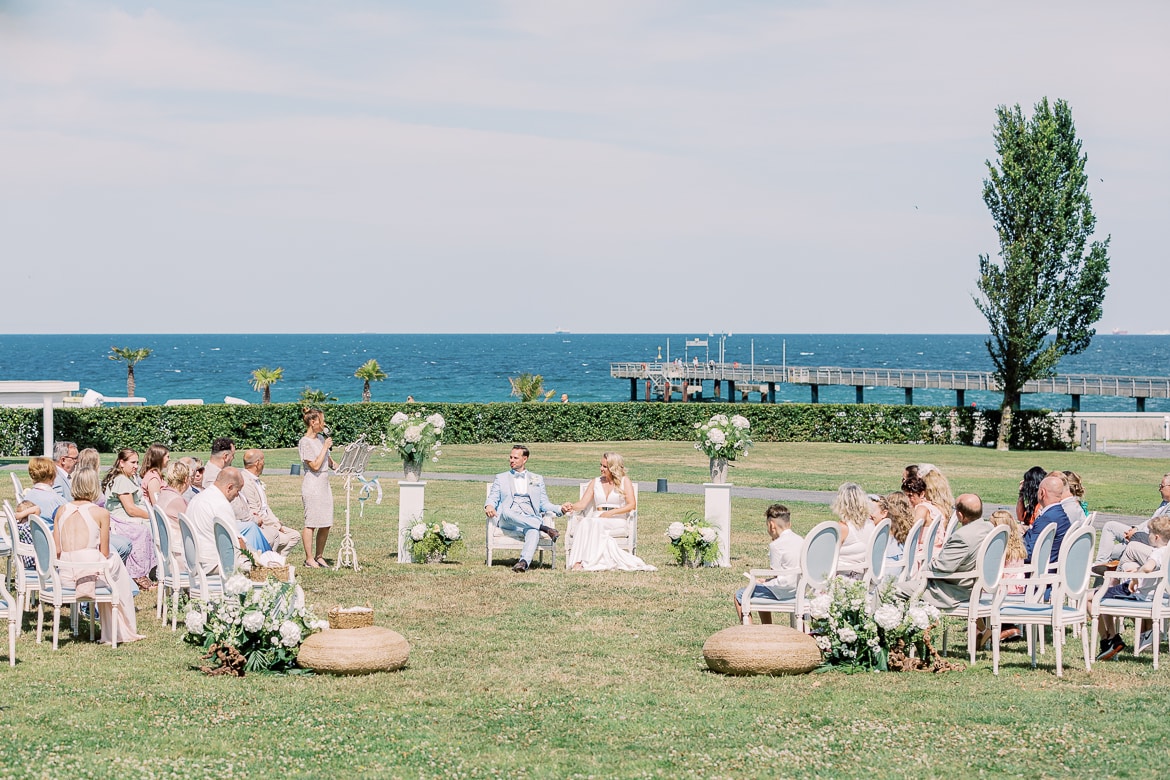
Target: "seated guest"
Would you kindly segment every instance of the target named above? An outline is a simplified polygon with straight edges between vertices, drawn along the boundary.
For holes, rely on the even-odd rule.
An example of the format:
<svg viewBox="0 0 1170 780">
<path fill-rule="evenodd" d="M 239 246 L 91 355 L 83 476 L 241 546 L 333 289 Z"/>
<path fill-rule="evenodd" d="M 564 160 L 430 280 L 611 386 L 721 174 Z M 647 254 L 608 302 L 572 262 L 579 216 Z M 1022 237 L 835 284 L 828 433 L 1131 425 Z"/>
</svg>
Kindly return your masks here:
<svg viewBox="0 0 1170 780">
<path fill-rule="evenodd" d="M 180 570 L 184 570 L 183 548 L 178 520 L 179 513 L 185 513 L 188 505 L 183 495 L 189 484 L 190 474 L 188 467 L 182 460 L 168 463 L 163 473 L 164 484 L 159 493 L 156 505 L 166 516 L 169 530 L 171 551 L 180 564 Z"/>
<path fill-rule="evenodd" d="M 100 475 L 101 471 L 100 455 L 95 448 L 86 448 L 81 450 L 78 454 L 77 464 L 74 473 L 78 470 L 85 468 L 91 469 Z M 95 505 L 104 508 L 105 499 L 103 494 L 99 493 L 98 499 L 95 501 Z M 114 541 L 114 534 L 111 534 L 111 547 L 120 548 L 120 544 Z M 126 560 L 126 555 L 122 555 L 123 562 Z M 127 539 L 127 547 L 129 543 Z"/>
<path fill-rule="evenodd" d="M 33 501 L 23 500 L 16 505 L 14 515 L 17 522 L 17 533 L 20 542 L 31 545 L 33 542 L 31 532 L 31 522 L 29 518 L 33 515 L 40 515 L 40 509 Z M 33 557 L 19 556 L 24 569 L 35 571 L 35 561 Z"/>
<path fill-rule="evenodd" d="M 241 495 L 247 506 L 253 523 L 257 524 L 272 550 L 282 556 L 286 556 L 301 540 L 301 533 L 282 524 L 269 505 L 266 487 L 260 478 L 264 470 L 265 459 L 263 451 L 256 449 L 249 449 L 244 452 L 244 469 L 242 473 L 244 484 Z"/>
<path fill-rule="evenodd" d="M 239 493 L 243 486 L 243 478 L 238 469 L 229 466 L 220 470 L 214 483 L 198 494 L 188 505 L 186 516 L 199 547 L 200 558 L 199 563 L 203 566 L 206 573 L 218 573 L 220 563 L 214 535 L 214 521 L 218 518 L 230 527 L 233 523 L 234 515 L 231 508 L 231 502 Z M 236 546 L 242 549 L 249 546 L 242 537 L 236 536 Z"/>
<path fill-rule="evenodd" d="M 126 560 L 126 568 L 141 590 L 151 590 L 155 585 L 149 576 L 156 564 L 152 534 L 149 527 L 148 513 L 140 487 L 136 481 L 139 459 L 137 452 L 128 448 L 119 451 L 115 462 L 102 481 L 102 486 L 106 499 L 105 504 L 111 518 L 112 530 L 130 539 L 132 548 L 129 556 Z"/>
<path fill-rule="evenodd" d="M 151 503 L 156 503 L 158 495 L 163 486 L 163 478 L 162 473 L 169 462 L 169 449 L 162 444 L 154 443 L 146 451 L 140 469 L 140 483 L 145 497 Z"/>
<path fill-rule="evenodd" d="M 924 494 L 927 501 L 939 510 L 943 517 L 949 521 L 954 513 L 955 500 L 948 480 L 938 467 L 932 464 L 919 464 L 918 475 L 923 481 L 926 487 Z"/>
<path fill-rule="evenodd" d="M 1062 472 L 1067 479 L 1068 491 L 1065 501 L 1066 514 L 1069 514 L 1070 520 L 1074 519 L 1073 511 L 1070 510 L 1070 502 L 1075 502 L 1079 508 L 1080 516 L 1078 523 L 1083 522 L 1089 514 L 1089 508 L 1085 498 L 1085 490 L 1081 479 L 1077 473 L 1072 471 L 1067 470 Z"/>
<path fill-rule="evenodd" d="M 127 643 L 146 638 L 137 633 L 133 587 L 124 564 L 117 555 L 110 555 L 109 535 L 110 529 L 110 513 L 92 503 L 99 493 L 99 483 L 96 471 L 79 468 L 73 478 L 71 489 L 73 500 L 61 507 L 53 534 L 61 561 L 72 563 L 108 560 L 112 565 L 109 581 L 99 583 L 109 586 L 119 603 L 116 639 L 120 643 Z M 111 604 L 99 604 L 97 608 L 101 621 L 101 642 L 110 642 L 113 637 L 114 625 Z M 80 568 L 62 567 L 63 585 L 76 587 L 80 593 L 86 589 L 87 570 Z M 98 584 L 95 571 L 88 575 L 92 587 Z"/>
<path fill-rule="evenodd" d="M 902 491 L 907 497 L 913 509 L 913 521 L 917 523 L 920 519 L 923 523 L 923 532 L 919 542 L 919 554 L 923 553 L 923 548 L 928 533 L 933 524 L 938 524 L 940 530 L 936 533 L 934 552 L 938 551 L 945 540 L 944 534 L 948 518 L 939 507 L 932 503 L 927 496 L 927 485 L 921 476 L 915 476 L 903 480 Z"/>
<path fill-rule="evenodd" d="M 48 526 L 52 529 L 54 515 L 60 506 L 67 502 L 54 490 L 53 484 L 57 474 L 57 465 L 51 460 L 44 457 L 34 457 L 29 460 L 28 467 L 28 473 L 33 484 L 31 488 L 25 491 L 24 499 L 35 503 L 38 507 L 40 516 L 46 519 Z"/>
<path fill-rule="evenodd" d="M 622 457 L 613 451 L 601 455 L 600 476 L 591 480 L 580 500 L 563 504 L 560 511 L 580 513 L 592 506 L 592 511 L 573 519 L 573 544 L 566 556 L 566 568 L 591 571 L 613 570 L 632 571 L 636 570 L 655 571 L 656 567 L 647 564 L 640 558 L 620 548 L 610 533 L 626 529 L 629 514 L 636 510 L 636 494 L 632 483 L 627 475 Z"/>
<path fill-rule="evenodd" d="M 233 465 L 236 451 L 233 439 L 226 437 L 219 437 L 212 442 L 210 456 L 206 463 L 204 477 L 207 482 L 214 483 L 221 469 Z"/>
<path fill-rule="evenodd" d="M 1040 483 L 1047 475 L 1047 471 L 1041 467 L 1035 466 L 1025 472 L 1019 486 L 1016 514 L 1018 522 L 1023 526 L 1031 526 L 1039 509 L 1038 502 L 1038 491 Z"/>
<path fill-rule="evenodd" d="M 1094 573 L 1101 574 L 1106 570 L 1116 568 L 1124 554 L 1127 563 L 1136 568 L 1144 564 L 1152 548 L 1149 542 L 1148 530 L 1153 519 L 1162 516 L 1170 515 L 1170 472 L 1161 478 L 1159 486 L 1161 502 L 1151 518 L 1136 526 L 1117 521 L 1108 521 L 1103 527 L 1097 556 L 1093 568 Z"/>
<path fill-rule="evenodd" d="M 769 545 L 769 569 L 784 572 L 768 582 L 755 585 L 751 599 L 765 599 L 786 600 L 794 597 L 800 574 L 800 556 L 804 540 L 791 529 L 790 511 L 785 505 L 773 504 L 765 512 L 766 530 L 772 541 Z M 739 620 L 743 622 L 742 601 L 745 588 L 737 591 L 734 600 Z M 771 612 L 760 612 L 760 621 L 764 624 L 771 624 Z"/>
<path fill-rule="evenodd" d="M 951 609 L 960 602 L 969 600 L 976 578 L 973 572 L 971 578 L 958 580 L 937 579 L 942 576 L 971 571 L 975 568 L 979 547 L 992 528 L 990 523 L 982 519 L 982 503 L 978 496 L 971 494 L 962 494 L 957 500 L 956 504 L 959 526 L 946 541 L 929 569 L 919 575 L 896 586 L 896 593 L 905 598 L 910 598 L 921 592 L 923 600 L 941 609 Z"/>
<path fill-rule="evenodd" d="M 54 490 L 67 502 L 72 500 L 70 483 L 71 475 L 77 466 L 79 453 L 75 443 L 64 441 L 54 442 L 53 457 L 56 467 L 56 474 L 53 484 Z"/>
<path fill-rule="evenodd" d="M 890 535 L 885 554 L 887 571 L 895 573 L 910 562 L 904 547 L 909 532 L 914 523 L 913 508 L 905 494 L 901 492 L 895 492 L 878 498 L 873 504 L 877 510 L 870 515 L 875 524 L 886 518 L 890 519 Z"/>
<path fill-rule="evenodd" d="M 841 546 L 836 573 L 848 577 L 859 578 L 863 575 L 867 559 L 869 542 L 874 526 L 869 516 L 869 498 L 863 488 L 855 483 L 848 482 L 841 485 L 831 505 L 831 509 L 838 517 L 841 530 Z"/>
<path fill-rule="evenodd" d="M 1034 546 L 1041 533 L 1048 525 L 1055 524 L 1057 528 L 1049 559 L 1050 564 L 1055 564 L 1059 557 L 1059 551 L 1065 535 L 1070 527 L 1070 522 L 1060 502 L 1065 488 L 1063 475 L 1054 472 L 1044 477 L 1037 488 L 1037 510 L 1032 524 L 1024 533 L 1023 538 L 1026 549 L 1026 563 L 1031 563 Z"/>
<path fill-rule="evenodd" d="M 189 503 L 202 489 L 205 470 L 203 463 L 198 457 L 188 456 L 180 459 L 187 467 L 189 471 L 189 486 L 184 492 L 184 499 Z"/>
<path fill-rule="evenodd" d="M 1149 533 L 1151 551 L 1146 561 L 1139 570 L 1144 573 L 1155 572 L 1167 565 L 1167 557 L 1170 552 L 1170 516 L 1162 515 L 1150 520 Z M 1108 587 L 1102 595 L 1103 600 L 1109 598 L 1132 600 L 1152 601 L 1158 580 L 1151 578 L 1118 581 Z M 1101 636 L 1100 650 L 1096 660 L 1109 660 L 1121 653 L 1125 646 L 1121 636 L 1121 617 L 1100 615 L 1098 625 Z M 1136 653 L 1141 653 L 1151 645 L 1151 631 L 1142 631 Z"/>
</svg>

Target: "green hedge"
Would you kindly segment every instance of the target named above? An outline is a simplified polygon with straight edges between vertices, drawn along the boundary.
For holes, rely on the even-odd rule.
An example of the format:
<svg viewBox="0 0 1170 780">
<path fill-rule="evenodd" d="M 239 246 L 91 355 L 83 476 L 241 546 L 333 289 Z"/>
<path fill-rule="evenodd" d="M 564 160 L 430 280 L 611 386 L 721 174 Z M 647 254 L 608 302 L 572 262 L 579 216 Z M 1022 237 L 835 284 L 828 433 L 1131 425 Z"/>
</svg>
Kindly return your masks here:
<svg viewBox="0 0 1170 780">
<path fill-rule="evenodd" d="M 336 440 L 347 443 L 363 433 L 377 442 L 395 411 L 439 412 L 448 420 L 444 443 L 553 442 L 574 441 L 691 440 L 695 424 L 718 412 L 743 414 L 751 421 L 754 441 L 808 441 L 854 443 L 919 443 L 993 446 L 1000 416 L 998 410 L 978 412 L 963 408 L 851 404 L 722 404 L 625 402 L 621 403 L 337 404 L 326 407 L 326 418 Z M 141 450 L 156 440 L 178 451 L 206 451 L 215 437 L 231 436 L 240 448 L 274 449 L 294 446 L 304 431 L 299 404 L 235 405 L 117 407 L 55 410 L 56 437 L 109 453 L 125 446 Z M 1067 449 L 1072 431 L 1059 431 L 1059 419 L 1047 411 L 1025 410 L 1013 414 L 1012 449 L 1045 450 Z M 41 410 L 0 408 L 0 451 L 7 455 L 27 455 L 41 451 Z"/>
</svg>

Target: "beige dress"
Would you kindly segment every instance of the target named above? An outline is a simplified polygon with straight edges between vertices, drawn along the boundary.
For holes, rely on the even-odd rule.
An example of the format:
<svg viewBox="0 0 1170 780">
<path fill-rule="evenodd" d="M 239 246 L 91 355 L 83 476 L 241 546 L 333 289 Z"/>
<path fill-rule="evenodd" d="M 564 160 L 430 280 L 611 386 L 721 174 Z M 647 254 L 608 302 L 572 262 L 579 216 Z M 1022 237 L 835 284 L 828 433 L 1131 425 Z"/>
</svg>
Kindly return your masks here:
<svg viewBox="0 0 1170 780">
<path fill-rule="evenodd" d="M 323 437 L 305 435 L 298 443 L 298 453 L 303 465 L 302 496 L 306 528 L 327 528 L 332 526 L 334 505 L 329 478 L 329 455 L 324 458 L 320 469 L 314 470 L 309 467 L 310 463 L 320 455 L 324 446 Z"/>
<path fill-rule="evenodd" d="M 120 557 L 115 553 L 108 555 L 112 583 L 99 580 L 99 584 L 108 585 L 119 603 L 117 630 L 117 641 L 123 644 L 146 638 L 137 633 L 133 586 L 128 572 Z M 101 562 L 100 541 L 100 526 L 90 515 L 88 505 L 69 503 L 60 509 L 56 522 L 64 533 L 66 522 L 76 522 L 75 515 L 85 523 L 87 530 L 87 547 L 60 552 L 60 560 L 73 563 L 90 561 Z M 98 612 L 101 623 L 101 643 L 111 643 L 113 627 L 111 604 L 98 604 Z M 78 579 L 84 578 L 85 573 L 83 569 L 65 568 L 62 572 L 63 585 L 76 588 Z"/>
</svg>

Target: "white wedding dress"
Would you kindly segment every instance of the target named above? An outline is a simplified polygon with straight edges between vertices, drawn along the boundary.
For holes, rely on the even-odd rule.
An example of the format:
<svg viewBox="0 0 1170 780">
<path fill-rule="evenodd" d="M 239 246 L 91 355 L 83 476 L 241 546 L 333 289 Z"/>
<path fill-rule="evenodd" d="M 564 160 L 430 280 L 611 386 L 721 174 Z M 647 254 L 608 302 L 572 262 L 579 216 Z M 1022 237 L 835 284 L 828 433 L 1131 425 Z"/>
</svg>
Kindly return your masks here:
<svg viewBox="0 0 1170 780">
<path fill-rule="evenodd" d="M 623 571 L 657 571 L 655 567 L 620 547 L 610 533 L 626 529 L 627 516 L 599 517 L 600 512 L 625 505 L 626 501 L 616 486 L 608 495 L 599 477 L 591 481 L 592 494 L 590 504 L 586 509 L 586 514 L 571 519 L 573 543 L 566 557 L 566 567 L 571 569 L 578 564 L 586 571 L 618 570 Z"/>
</svg>

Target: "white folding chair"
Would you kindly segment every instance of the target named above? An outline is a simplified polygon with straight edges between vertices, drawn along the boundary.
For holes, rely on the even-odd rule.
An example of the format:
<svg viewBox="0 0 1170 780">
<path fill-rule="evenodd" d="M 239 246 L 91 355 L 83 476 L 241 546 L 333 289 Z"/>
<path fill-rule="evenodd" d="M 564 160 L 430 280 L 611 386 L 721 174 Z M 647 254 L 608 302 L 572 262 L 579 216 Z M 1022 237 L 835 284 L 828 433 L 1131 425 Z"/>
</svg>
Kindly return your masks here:
<svg viewBox="0 0 1170 780">
<path fill-rule="evenodd" d="M 824 591 L 836 571 L 841 541 L 839 524 L 835 521 L 826 521 L 815 526 L 804 539 L 800 555 L 800 571 L 789 571 L 765 569 L 753 569 L 746 573 L 749 583 L 741 598 L 741 604 L 744 624 L 750 624 L 751 612 L 790 612 L 790 624 L 798 630 L 803 631 L 803 619 L 807 611 L 808 591 Z M 756 586 L 784 574 L 797 574 L 798 578 L 794 596 L 788 599 L 752 597 Z"/>
<path fill-rule="evenodd" d="M 614 538 L 619 547 L 623 548 L 632 554 L 636 554 L 638 519 L 638 512 L 636 508 L 627 516 L 625 528 L 612 531 L 609 535 Z M 567 556 L 575 542 L 578 513 L 573 513 L 566 524 L 565 539 L 565 552 Z M 593 482 L 589 481 L 581 484 L 579 497 L 583 497 L 586 491 Z M 637 504 L 638 492 L 638 484 L 632 482 L 633 487 L 635 504 Z"/>
<path fill-rule="evenodd" d="M 68 605 L 74 610 L 79 602 L 92 602 L 89 620 L 90 640 L 94 640 L 94 626 L 97 615 L 97 605 L 101 603 L 109 604 L 112 610 L 121 610 L 121 605 L 110 584 L 114 576 L 108 560 L 76 562 L 59 560 L 52 534 L 44 520 L 39 515 L 30 516 L 36 570 L 40 583 L 38 602 L 37 643 L 41 642 L 43 634 L 44 611 L 47 604 L 53 608 L 53 650 L 58 649 L 60 614 L 61 607 Z M 95 587 L 93 596 L 81 596 L 76 587 L 64 584 L 62 569 L 67 569 L 73 572 L 96 573 L 99 579 Z M 111 613 L 110 634 L 112 647 L 117 647 L 118 618 Z M 73 616 L 73 633 L 76 634 L 76 612 Z"/>
</svg>

